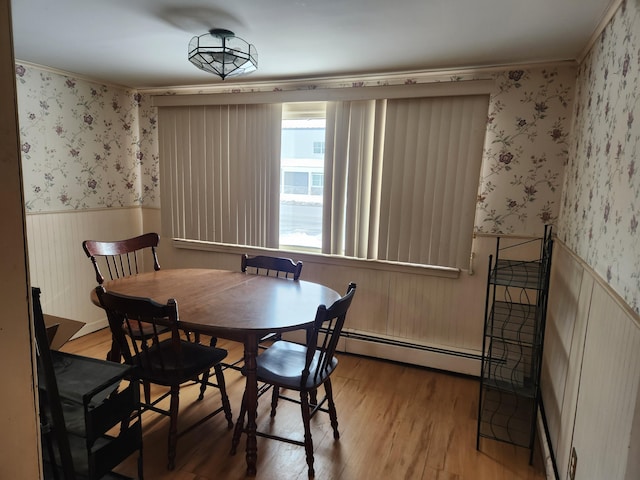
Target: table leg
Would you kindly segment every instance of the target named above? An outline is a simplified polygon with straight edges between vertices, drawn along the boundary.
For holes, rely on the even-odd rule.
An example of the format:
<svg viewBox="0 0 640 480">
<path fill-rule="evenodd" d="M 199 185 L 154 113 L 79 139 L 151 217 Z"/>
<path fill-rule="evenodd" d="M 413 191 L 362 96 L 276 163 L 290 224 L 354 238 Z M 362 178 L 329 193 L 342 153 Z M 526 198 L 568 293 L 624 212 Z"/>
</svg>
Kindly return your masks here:
<svg viewBox="0 0 640 480">
<path fill-rule="evenodd" d="M 257 367 L 256 360 L 258 348 L 258 336 L 254 334 L 249 334 L 245 341 L 245 365 L 246 385 L 245 389 L 246 407 L 247 423 L 246 430 L 247 436 L 246 451 L 247 475 L 256 476 L 257 448 L 256 432 L 257 426 L 256 422 L 258 399 L 257 394 L 258 390 L 257 385 Z"/>
</svg>

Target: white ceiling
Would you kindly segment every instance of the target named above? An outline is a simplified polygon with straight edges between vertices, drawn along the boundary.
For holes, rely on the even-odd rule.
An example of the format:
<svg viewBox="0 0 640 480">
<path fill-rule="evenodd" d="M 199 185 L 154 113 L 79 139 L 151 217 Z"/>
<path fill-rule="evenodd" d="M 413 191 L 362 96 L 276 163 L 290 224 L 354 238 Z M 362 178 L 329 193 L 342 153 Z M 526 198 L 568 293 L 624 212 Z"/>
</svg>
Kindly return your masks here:
<svg viewBox="0 0 640 480">
<path fill-rule="evenodd" d="M 16 59 L 62 70 L 106 82 L 137 88 L 220 83 L 220 79 L 197 69 L 187 59 L 187 47 L 190 39 L 213 28 L 224 28 L 255 45 L 259 58 L 258 71 L 248 76 L 224 81 L 274 81 L 287 79 L 369 74 L 416 70 L 450 69 L 578 59 L 615 0 L 222 0 L 12 0 L 14 49 Z"/>
</svg>

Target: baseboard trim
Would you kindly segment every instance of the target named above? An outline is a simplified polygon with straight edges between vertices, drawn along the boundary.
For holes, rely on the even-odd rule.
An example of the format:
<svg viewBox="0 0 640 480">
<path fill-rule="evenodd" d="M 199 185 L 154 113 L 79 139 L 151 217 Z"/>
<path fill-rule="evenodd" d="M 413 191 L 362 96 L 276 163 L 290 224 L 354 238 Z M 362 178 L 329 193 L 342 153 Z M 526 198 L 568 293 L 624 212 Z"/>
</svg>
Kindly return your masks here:
<svg viewBox="0 0 640 480">
<path fill-rule="evenodd" d="M 550 441 L 550 436 L 542 399 L 540 401 L 537 418 L 537 425 L 543 457 L 545 472 L 547 480 L 559 480 L 559 474 L 555 457 Z"/>
<path fill-rule="evenodd" d="M 85 324 L 71 339 L 72 340 L 80 337 L 108 327 L 108 322 L 106 318 L 93 322 Z"/>
</svg>

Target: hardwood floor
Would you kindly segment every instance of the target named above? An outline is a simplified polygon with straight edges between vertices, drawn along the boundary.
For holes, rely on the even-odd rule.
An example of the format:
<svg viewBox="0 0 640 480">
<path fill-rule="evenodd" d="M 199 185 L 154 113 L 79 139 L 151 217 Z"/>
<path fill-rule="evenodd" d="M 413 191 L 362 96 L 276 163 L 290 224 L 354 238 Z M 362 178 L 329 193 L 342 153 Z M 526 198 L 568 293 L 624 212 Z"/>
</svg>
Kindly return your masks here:
<svg viewBox="0 0 640 480">
<path fill-rule="evenodd" d="M 312 420 L 316 479 L 354 480 L 365 479 L 456 480 L 532 480 L 545 478 L 539 451 L 534 455 L 533 467 L 528 464 L 529 450 L 485 439 L 481 443 L 481 451 L 476 450 L 476 429 L 478 380 L 415 367 L 350 355 L 339 355 L 339 368 L 332 375 L 341 439 L 334 441 L 328 415 L 319 414 Z M 143 414 L 144 473 L 147 480 L 196 480 L 245 478 L 244 439 L 236 456 L 229 455 L 232 433 L 226 427 L 223 416 L 219 415 L 179 439 L 175 471 L 166 471 L 166 456 L 168 419 L 152 412 Z M 272 480 L 308 479 L 304 448 L 258 437 L 257 479 Z M 262 397 L 258 410 L 258 428 L 303 437 L 299 407 L 289 402 L 279 402 L 277 417 L 272 421 L 269 415 L 269 399 Z M 180 398 L 180 420 L 185 424 L 220 404 L 217 389 L 208 388 L 203 401 L 196 402 L 198 386 L 182 387 Z M 109 330 L 105 329 L 67 343 L 61 350 L 104 359 L 110 343 Z M 225 378 L 235 421 L 244 386 L 244 379 L 238 371 L 225 370 Z M 229 350 L 230 359 L 242 354 L 241 345 L 219 339 L 218 345 Z M 135 458 L 130 458 L 117 469 L 119 473 L 136 477 Z"/>
</svg>

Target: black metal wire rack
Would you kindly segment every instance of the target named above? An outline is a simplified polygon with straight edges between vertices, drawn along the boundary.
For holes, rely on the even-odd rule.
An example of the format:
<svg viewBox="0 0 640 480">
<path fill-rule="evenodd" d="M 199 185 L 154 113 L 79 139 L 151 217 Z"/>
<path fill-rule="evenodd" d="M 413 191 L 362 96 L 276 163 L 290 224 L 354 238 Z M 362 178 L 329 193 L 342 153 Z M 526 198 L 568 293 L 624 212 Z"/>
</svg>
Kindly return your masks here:
<svg viewBox="0 0 640 480">
<path fill-rule="evenodd" d="M 480 438 L 488 438 L 530 448 L 532 461 L 537 411 L 540 398 L 540 379 L 551 257 L 553 244 L 551 227 L 545 227 L 544 237 L 502 247 L 500 237 L 496 242 L 496 254 L 489 257 L 480 386 L 476 448 L 480 450 Z M 518 250 L 531 247 L 530 242 L 540 243 L 539 257 L 528 260 L 518 259 Z"/>
</svg>

